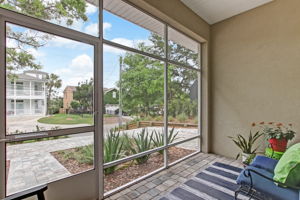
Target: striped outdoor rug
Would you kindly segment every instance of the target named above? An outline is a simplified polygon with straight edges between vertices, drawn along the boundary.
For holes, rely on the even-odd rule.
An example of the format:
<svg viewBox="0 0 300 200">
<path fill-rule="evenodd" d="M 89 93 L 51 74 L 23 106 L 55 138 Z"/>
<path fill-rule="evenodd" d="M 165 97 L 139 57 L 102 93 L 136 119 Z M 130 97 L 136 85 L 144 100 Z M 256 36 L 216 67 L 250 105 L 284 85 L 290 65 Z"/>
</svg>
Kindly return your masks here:
<svg viewBox="0 0 300 200">
<path fill-rule="evenodd" d="M 187 181 L 182 185 L 171 192 L 164 197 L 159 200 L 216 200 L 214 199 L 221 200 L 234 200 L 234 191 L 239 187 L 235 182 L 238 176 L 242 169 L 229 165 L 218 162 L 215 162 L 209 167 L 197 175 L 193 178 Z M 248 198 L 242 195 L 239 195 L 239 199 L 250 199 Z"/>
</svg>

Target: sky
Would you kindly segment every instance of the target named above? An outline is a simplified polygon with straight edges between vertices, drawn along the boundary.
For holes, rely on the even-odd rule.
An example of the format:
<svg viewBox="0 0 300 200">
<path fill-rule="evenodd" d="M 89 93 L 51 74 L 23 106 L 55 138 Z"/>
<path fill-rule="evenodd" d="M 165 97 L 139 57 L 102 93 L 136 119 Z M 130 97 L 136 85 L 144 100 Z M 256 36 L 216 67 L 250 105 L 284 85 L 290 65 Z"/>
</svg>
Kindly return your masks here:
<svg viewBox="0 0 300 200">
<path fill-rule="evenodd" d="M 59 91 L 59 95 L 62 95 L 62 92 L 67 85 L 72 85 L 76 86 L 80 82 L 87 80 L 93 77 L 94 57 L 94 50 L 93 46 L 56 36 L 52 36 L 51 40 L 47 41 L 46 45 L 37 49 L 28 46 L 26 50 L 33 54 L 37 62 L 43 66 L 41 71 L 57 74 L 62 80 L 62 86 Z M 104 38 L 133 48 L 138 42 L 146 42 L 151 32 L 132 23 L 122 19 L 104 10 L 103 30 L 104 32 Z M 104 87 L 110 88 L 115 87 L 119 77 L 119 57 L 126 52 L 112 47 L 104 46 L 104 75 L 103 79 Z M 89 4 L 86 11 L 89 20 L 85 22 L 76 20 L 70 28 L 89 34 L 96 36 L 98 36 L 98 8 Z M 14 31 L 23 32 L 27 32 L 30 34 L 36 34 L 36 31 L 10 24 L 6 24 Z M 12 47 L 16 45 L 14 41 L 7 40 L 7 46 Z M 63 21 L 59 24 L 66 26 Z M 54 21 L 52 23 L 59 23 Z"/>
</svg>

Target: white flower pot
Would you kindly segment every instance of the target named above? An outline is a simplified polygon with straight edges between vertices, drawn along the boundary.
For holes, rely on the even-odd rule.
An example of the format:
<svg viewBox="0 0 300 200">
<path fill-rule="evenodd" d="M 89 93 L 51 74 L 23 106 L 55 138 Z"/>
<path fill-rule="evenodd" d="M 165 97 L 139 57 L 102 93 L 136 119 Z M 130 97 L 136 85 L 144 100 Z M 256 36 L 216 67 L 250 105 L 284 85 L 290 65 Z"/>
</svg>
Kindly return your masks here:
<svg viewBox="0 0 300 200">
<path fill-rule="evenodd" d="M 242 153 L 242 161 L 243 163 L 248 160 L 249 157 L 255 157 L 255 154 L 252 154 Z"/>
</svg>

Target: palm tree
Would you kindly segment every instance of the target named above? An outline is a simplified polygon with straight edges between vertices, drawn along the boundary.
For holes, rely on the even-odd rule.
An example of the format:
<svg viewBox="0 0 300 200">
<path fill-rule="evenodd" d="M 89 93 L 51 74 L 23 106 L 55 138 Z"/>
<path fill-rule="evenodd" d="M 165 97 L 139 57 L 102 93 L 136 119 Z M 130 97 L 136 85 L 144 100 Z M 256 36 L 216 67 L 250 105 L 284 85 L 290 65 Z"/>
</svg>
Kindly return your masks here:
<svg viewBox="0 0 300 200">
<path fill-rule="evenodd" d="M 53 97 L 56 92 L 56 89 L 60 88 L 62 85 L 62 81 L 63 80 L 59 79 L 59 76 L 55 74 L 51 73 L 50 75 L 48 74 L 46 78 L 47 80 L 46 84 L 47 90 L 47 114 L 49 114 L 49 107 L 51 98 Z"/>
</svg>

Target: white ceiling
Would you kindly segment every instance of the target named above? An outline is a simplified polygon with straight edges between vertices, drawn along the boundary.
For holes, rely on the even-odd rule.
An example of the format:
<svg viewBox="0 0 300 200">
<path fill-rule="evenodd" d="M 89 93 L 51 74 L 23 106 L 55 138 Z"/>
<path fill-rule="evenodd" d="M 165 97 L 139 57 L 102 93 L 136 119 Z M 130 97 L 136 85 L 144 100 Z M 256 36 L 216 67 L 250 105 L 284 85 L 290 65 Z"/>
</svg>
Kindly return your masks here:
<svg viewBox="0 0 300 200">
<path fill-rule="evenodd" d="M 197 14 L 209 24 L 213 24 L 221 21 L 249 10 L 270 2 L 274 0 L 181 0 L 182 2 Z"/>
</svg>

